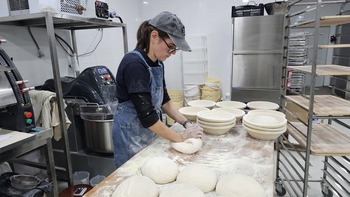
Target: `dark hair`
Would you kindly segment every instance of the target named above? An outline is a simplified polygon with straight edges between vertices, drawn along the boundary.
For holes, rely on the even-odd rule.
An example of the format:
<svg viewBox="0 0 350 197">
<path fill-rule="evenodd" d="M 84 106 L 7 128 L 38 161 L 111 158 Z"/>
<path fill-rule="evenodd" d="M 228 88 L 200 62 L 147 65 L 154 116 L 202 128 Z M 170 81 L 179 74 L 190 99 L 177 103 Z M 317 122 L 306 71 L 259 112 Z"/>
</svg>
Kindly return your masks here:
<svg viewBox="0 0 350 197">
<path fill-rule="evenodd" d="M 148 20 L 145 20 L 140 26 L 137 32 L 137 41 L 136 48 L 143 50 L 147 53 L 149 52 L 150 39 L 150 35 L 153 30 L 156 30 L 161 38 L 169 38 L 168 34 L 150 25 L 149 26 Z"/>
</svg>

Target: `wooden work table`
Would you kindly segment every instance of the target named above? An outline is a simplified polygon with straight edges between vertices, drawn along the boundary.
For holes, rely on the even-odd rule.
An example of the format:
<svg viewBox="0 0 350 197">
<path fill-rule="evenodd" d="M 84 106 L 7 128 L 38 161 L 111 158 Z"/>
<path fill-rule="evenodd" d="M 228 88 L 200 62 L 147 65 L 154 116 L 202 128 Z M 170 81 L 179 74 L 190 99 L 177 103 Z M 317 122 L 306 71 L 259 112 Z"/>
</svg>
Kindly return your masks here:
<svg viewBox="0 0 350 197">
<path fill-rule="evenodd" d="M 233 173 L 238 173 L 250 176 L 257 180 L 263 187 L 268 197 L 273 197 L 274 181 L 274 140 L 269 141 L 259 140 L 250 137 L 239 123 L 227 134 L 218 136 L 206 134 L 203 139 L 203 144 L 201 150 L 194 154 L 190 155 L 180 153 L 171 148 L 169 141 L 162 138 L 158 138 L 153 143 L 137 154 L 110 175 L 86 194 L 86 197 L 112 196 L 113 192 L 120 183 L 128 177 L 137 174 L 141 174 L 139 169 L 148 158 L 159 156 L 168 157 L 176 162 L 180 166 L 180 170 L 185 166 L 192 164 L 199 164 L 204 165 L 213 169 L 217 172 L 218 177 L 224 174 Z M 177 131 L 182 131 L 183 127 L 176 123 L 171 127 Z M 215 190 L 206 194 L 207 197 L 216 196 Z M 159 185 L 160 189 L 164 185 Z"/>
</svg>

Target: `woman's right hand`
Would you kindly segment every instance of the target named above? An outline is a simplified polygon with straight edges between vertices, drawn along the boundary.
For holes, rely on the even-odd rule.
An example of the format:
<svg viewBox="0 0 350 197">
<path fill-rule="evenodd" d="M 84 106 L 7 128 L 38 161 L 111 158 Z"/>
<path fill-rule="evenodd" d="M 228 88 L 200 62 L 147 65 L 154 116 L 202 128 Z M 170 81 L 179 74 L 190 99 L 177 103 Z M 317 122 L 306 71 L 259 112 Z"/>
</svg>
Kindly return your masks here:
<svg viewBox="0 0 350 197">
<path fill-rule="evenodd" d="M 191 124 L 193 125 L 189 125 L 185 130 L 182 135 L 184 140 L 191 138 L 202 138 L 203 134 L 203 129 L 197 124 Z"/>
</svg>

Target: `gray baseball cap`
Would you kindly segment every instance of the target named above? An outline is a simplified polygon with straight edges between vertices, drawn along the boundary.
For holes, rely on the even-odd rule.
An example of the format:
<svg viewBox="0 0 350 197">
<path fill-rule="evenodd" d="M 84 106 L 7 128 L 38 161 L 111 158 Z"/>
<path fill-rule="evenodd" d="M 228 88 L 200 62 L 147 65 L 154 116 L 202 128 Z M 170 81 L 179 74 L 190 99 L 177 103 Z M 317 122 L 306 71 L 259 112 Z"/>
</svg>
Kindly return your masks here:
<svg viewBox="0 0 350 197">
<path fill-rule="evenodd" d="M 183 51 L 191 51 L 190 47 L 185 39 L 185 28 L 183 24 L 179 18 L 174 14 L 170 12 L 166 11 L 163 11 L 151 19 L 149 20 L 149 24 L 158 29 L 168 34 L 171 39 L 178 48 Z"/>
</svg>

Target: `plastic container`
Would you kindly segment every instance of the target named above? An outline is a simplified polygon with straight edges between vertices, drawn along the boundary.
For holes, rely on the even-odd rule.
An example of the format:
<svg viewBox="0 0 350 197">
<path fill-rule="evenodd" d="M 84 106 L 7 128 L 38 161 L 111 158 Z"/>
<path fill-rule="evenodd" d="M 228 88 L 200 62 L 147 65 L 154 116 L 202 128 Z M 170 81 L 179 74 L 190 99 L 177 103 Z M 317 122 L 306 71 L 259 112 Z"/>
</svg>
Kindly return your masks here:
<svg viewBox="0 0 350 197">
<path fill-rule="evenodd" d="M 73 183 L 74 185 L 81 184 L 89 184 L 89 182 L 90 178 L 89 180 L 90 173 L 86 171 L 77 171 L 73 173 Z"/>
<path fill-rule="evenodd" d="M 106 178 L 105 176 L 101 175 L 96 175 L 95 177 L 91 178 L 90 183 L 91 186 L 94 187 Z"/>
</svg>

